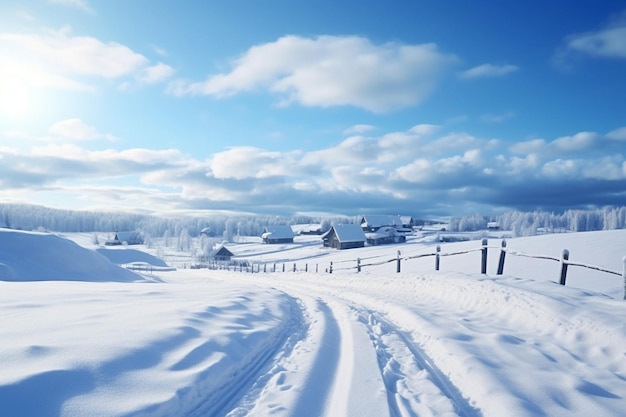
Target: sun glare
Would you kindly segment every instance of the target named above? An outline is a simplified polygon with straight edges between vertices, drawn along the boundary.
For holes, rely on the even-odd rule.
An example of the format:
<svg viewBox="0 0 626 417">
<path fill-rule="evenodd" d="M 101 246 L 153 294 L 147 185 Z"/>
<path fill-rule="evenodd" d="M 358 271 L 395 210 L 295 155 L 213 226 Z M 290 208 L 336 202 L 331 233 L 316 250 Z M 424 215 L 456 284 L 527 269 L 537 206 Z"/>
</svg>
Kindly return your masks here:
<svg viewBox="0 0 626 417">
<path fill-rule="evenodd" d="M 17 79 L 5 78 L 0 81 L 0 114 L 12 117 L 21 117 L 28 113 L 30 102 L 30 92 L 27 84 Z"/>
</svg>

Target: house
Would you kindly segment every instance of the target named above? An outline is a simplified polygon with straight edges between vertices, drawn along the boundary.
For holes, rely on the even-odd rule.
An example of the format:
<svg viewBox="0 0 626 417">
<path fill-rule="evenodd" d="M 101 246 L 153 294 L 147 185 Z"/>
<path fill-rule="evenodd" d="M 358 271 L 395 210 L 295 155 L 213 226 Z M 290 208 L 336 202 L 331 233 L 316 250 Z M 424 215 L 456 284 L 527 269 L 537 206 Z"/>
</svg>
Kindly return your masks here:
<svg viewBox="0 0 626 417">
<path fill-rule="evenodd" d="M 384 226 L 389 226 L 401 228 L 404 227 L 400 216 L 386 215 L 368 215 L 362 217 L 360 224 L 363 230 L 367 232 L 373 232 Z"/>
<path fill-rule="evenodd" d="M 365 234 L 359 224 L 339 224 L 331 227 L 331 229 L 322 236 L 324 247 L 330 247 L 338 249 L 346 249 L 364 247 L 366 240 Z"/>
<path fill-rule="evenodd" d="M 416 226 L 416 223 L 412 216 L 400 216 L 401 221 L 403 229 L 404 228 L 411 229 L 415 226 Z"/>
<path fill-rule="evenodd" d="M 264 232 L 261 236 L 264 243 L 272 244 L 283 243 L 293 243 L 294 238 L 295 234 L 290 226 L 266 226 Z"/>
<path fill-rule="evenodd" d="M 144 243 L 143 239 L 140 232 L 136 231 L 123 231 L 121 232 L 116 232 L 114 238 L 105 242 L 105 245 L 111 246 L 124 244 L 131 245 L 139 245 Z"/>
<path fill-rule="evenodd" d="M 365 233 L 366 239 L 367 244 L 374 246 L 384 244 L 401 243 L 406 241 L 406 234 L 399 230 L 394 227 L 385 226 L 378 229 L 377 231 Z"/>
<path fill-rule="evenodd" d="M 216 261 L 230 261 L 234 254 L 224 246 L 222 245 L 221 245 L 209 253 L 209 259 Z"/>
</svg>

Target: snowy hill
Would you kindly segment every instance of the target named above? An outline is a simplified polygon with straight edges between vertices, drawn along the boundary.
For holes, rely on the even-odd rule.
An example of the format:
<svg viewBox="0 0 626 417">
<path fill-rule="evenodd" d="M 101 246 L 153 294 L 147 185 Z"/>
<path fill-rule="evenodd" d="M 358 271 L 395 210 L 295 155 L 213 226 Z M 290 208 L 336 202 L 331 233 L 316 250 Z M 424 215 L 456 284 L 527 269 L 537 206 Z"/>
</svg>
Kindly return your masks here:
<svg viewBox="0 0 626 417">
<path fill-rule="evenodd" d="M 2 270 L 32 277 L 25 282 L 0 279 L 0 363 L 0 412 L 5 415 L 60 416 L 271 416 L 288 417 L 314 416 L 387 417 L 448 416 L 490 417 L 589 416 L 621 417 L 626 406 L 626 303 L 622 298 L 622 278 L 572 266 L 566 287 L 557 284 L 558 262 L 508 255 L 504 276 L 495 276 L 499 239 L 491 239 L 488 274 L 479 274 L 479 252 L 441 258 L 441 271 L 434 271 L 433 257 L 403 260 L 402 273 L 395 273 L 395 264 L 385 262 L 355 271 L 353 262 L 357 256 L 372 262 L 394 258 L 399 249 L 404 257 L 432 251 L 437 242 L 430 238 L 415 239 L 405 244 L 339 251 L 322 248 L 314 239 L 277 247 L 246 242 L 233 251 L 255 261 L 336 264 L 334 274 L 305 272 L 248 273 L 201 270 L 162 271 L 144 282 L 111 282 L 120 270 L 95 252 L 50 235 L 0 232 Z M 567 247 L 572 259 L 621 271 L 626 231 L 559 234 L 508 240 L 511 251 L 557 256 Z M 480 241 L 442 244 L 442 253 L 480 247 Z M 111 268 L 111 274 L 88 274 L 87 265 L 96 260 Z M 81 282 L 37 280 L 54 275 L 81 278 Z M 36 267 L 25 261 L 34 251 L 53 255 L 36 258 Z"/>
<path fill-rule="evenodd" d="M 105 257 L 91 250 L 86 249 L 71 241 L 52 234 L 16 231 L 7 229 L 0 229 L 0 280 L 7 281 L 47 281 L 51 280 L 74 281 L 115 281 L 128 282 L 141 280 L 142 277 L 113 264 Z"/>
</svg>

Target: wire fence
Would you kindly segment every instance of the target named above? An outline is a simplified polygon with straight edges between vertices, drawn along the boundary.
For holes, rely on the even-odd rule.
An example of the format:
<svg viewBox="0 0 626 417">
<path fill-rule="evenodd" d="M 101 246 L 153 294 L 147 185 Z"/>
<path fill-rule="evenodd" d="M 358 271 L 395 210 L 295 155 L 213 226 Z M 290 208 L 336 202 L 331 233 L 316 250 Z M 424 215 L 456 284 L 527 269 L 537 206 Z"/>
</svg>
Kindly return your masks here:
<svg viewBox="0 0 626 417">
<path fill-rule="evenodd" d="M 394 258 L 387 255 L 382 255 L 335 261 L 331 261 L 328 267 L 322 268 L 317 263 L 309 267 L 308 263 L 298 266 L 296 262 L 264 263 L 240 262 L 236 264 L 224 262 L 218 262 L 205 266 L 211 269 L 222 269 L 252 273 L 283 272 L 317 272 L 331 273 L 339 271 L 353 271 L 359 272 L 365 268 L 395 263 L 397 273 L 401 272 L 403 262 L 430 257 L 435 257 L 435 270 L 440 270 L 440 258 L 462 255 L 477 252 L 481 252 L 481 273 L 486 275 L 488 254 L 489 249 L 499 251 L 497 275 L 503 275 L 506 255 L 554 261 L 560 263 L 559 284 L 565 285 L 569 266 L 585 268 L 622 277 L 624 284 L 624 300 L 626 300 L 626 255 L 623 259 L 623 268 L 621 272 L 613 270 L 600 266 L 569 260 L 569 250 L 564 249 L 560 257 L 538 254 L 533 254 L 507 249 L 506 239 L 502 239 L 500 246 L 488 246 L 488 239 L 482 239 L 480 247 L 457 251 L 443 252 L 440 245 L 436 246 L 434 251 L 406 256 L 402 256 L 399 249 Z"/>
</svg>

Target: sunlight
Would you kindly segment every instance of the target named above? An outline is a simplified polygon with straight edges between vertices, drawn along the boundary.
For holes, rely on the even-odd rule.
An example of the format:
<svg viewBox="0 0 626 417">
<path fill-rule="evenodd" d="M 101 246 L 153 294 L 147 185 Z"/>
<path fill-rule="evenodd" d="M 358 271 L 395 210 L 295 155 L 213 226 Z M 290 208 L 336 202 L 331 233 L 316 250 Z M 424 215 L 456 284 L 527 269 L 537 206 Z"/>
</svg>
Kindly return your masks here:
<svg viewBox="0 0 626 417">
<path fill-rule="evenodd" d="M 24 115 L 28 112 L 30 105 L 30 93 L 28 85 L 20 79 L 15 78 L 3 77 L 0 81 L 0 114 L 12 117 L 20 117 Z"/>
</svg>

